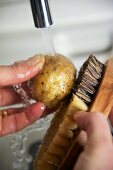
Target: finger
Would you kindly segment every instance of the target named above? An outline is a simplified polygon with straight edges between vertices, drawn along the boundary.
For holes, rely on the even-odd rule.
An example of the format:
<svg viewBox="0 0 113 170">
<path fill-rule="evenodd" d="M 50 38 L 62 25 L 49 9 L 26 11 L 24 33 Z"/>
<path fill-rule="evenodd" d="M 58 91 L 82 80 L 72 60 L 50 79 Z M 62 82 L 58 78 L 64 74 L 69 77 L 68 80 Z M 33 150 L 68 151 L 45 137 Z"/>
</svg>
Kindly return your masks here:
<svg viewBox="0 0 113 170">
<path fill-rule="evenodd" d="M 110 114 L 109 115 L 109 119 L 111 123 L 111 124 L 113 128 L 113 109 L 112 107 Z"/>
<path fill-rule="evenodd" d="M 45 59 L 43 56 L 44 55 L 37 55 L 25 61 L 22 61 L 17 63 L 17 62 L 12 65 L 4 66 L 0 66 L 0 85 L 1 87 L 14 84 L 20 83 L 25 81 L 33 77 L 36 73 L 42 69 Z"/>
<path fill-rule="evenodd" d="M 0 110 L 0 116 L 1 114 L 4 118 L 5 117 L 4 114 L 4 113 L 8 113 L 5 115 L 9 116 L 10 115 L 19 113 L 25 111 L 26 108 L 25 107 L 22 107 L 18 108 L 10 108 L 2 110 Z"/>
<path fill-rule="evenodd" d="M 13 88 L 11 87 L 3 87 L 5 88 L 0 88 L 0 106 L 6 106 L 17 103 L 20 103 L 21 99 L 22 98 L 18 95 L 17 94 Z"/>
<path fill-rule="evenodd" d="M 12 115 L 10 115 L 6 117 L 4 117 L 0 116 L 0 136 L 8 135 L 9 134 L 20 131 L 21 130 L 27 126 L 30 125 L 38 119 L 40 118 L 43 113 L 45 109 L 45 105 L 41 103 L 37 103 L 35 104 L 34 104 L 25 110 L 19 113 L 16 113 Z"/>
<path fill-rule="evenodd" d="M 9 115 L 10 115 L 19 113 L 25 111 L 25 107 L 22 107 L 18 108 L 10 108 L 3 110 L 0 111 L 0 115 L 3 115 L 5 111 L 9 117 Z M 44 109 L 42 116 L 41 114 L 41 118 L 43 118 L 49 115 L 50 114 L 54 113 L 57 111 L 55 110 L 57 109 L 53 108 L 50 109 L 46 107 L 45 110 Z M 36 102 L 35 105 L 37 105 Z M 31 106 L 30 105 L 30 107 L 31 107 Z"/>
<path fill-rule="evenodd" d="M 84 147 L 86 145 L 87 139 L 87 133 L 86 132 L 82 130 L 78 136 L 77 139 L 76 139 L 80 146 Z"/>
<path fill-rule="evenodd" d="M 102 147 L 107 144 L 112 144 L 112 140 L 110 130 L 108 123 L 106 119 L 102 114 L 98 113 L 91 113 L 85 112 L 81 112 L 77 114 L 74 117 L 74 118 L 76 122 L 80 128 L 86 131 L 88 137 L 88 141 L 91 147 L 93 148 Z"/>
<path fill-rule="evenodd" d="M 42 116 L 43 117 L 45 117 L 50 114 L 54 113 L 55 114 L 58 110 L 60 108 L 56 107 L 52 108 L 47 108 L 47 106 Z"/>
</svg>

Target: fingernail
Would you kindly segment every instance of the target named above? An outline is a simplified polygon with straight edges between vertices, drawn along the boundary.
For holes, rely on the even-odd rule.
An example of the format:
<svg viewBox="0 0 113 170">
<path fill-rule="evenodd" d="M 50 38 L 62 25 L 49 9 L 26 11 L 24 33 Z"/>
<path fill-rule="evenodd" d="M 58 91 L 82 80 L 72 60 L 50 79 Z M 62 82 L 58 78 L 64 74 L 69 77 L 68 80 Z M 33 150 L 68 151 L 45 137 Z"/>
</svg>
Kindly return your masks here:
<svg viewBox="0 0 113 170">
<path fill-rule="evenodd" d="M 45 59 L 44 55 L 37 55 L 33 56 L 33 57 L 28 59 L 27 62 L 28 65 L 30 66 L 34 66 L 36 68 L 41 69 L 43 67 L 45 60 Z"/>
</svg>

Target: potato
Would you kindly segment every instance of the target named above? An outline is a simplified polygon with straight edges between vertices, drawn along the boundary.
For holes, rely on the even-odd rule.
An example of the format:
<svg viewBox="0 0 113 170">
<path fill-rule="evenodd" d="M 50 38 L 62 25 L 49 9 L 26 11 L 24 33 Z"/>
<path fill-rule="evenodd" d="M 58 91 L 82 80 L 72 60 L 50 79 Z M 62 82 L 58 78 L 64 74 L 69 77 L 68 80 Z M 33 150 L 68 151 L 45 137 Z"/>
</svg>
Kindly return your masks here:
<svg viewBox="0 0 113 170">
<path fill-rule="evenodd" d="M 70 60 L 62 55 L 58 54 L 54 55 L 56 56 L 49 56 L 45 55 L 45 61 L 44 66 L 42 71 L 36 75 L 33 79 L 33 96 L 35 100 L 42 102 L 49 108 L 55 107 L 58 103 L 62 101 L 65 97 L 69 95 L 73 87 L 75 80 L 76 70 L 74 66 Z"/>
</svg>

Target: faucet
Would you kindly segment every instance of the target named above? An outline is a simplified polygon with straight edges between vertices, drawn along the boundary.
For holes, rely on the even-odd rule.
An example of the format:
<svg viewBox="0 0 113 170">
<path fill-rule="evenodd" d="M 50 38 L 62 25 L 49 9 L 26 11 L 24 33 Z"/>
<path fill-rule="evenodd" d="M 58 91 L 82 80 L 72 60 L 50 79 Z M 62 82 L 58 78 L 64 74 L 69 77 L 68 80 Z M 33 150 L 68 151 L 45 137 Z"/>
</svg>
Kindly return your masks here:
<svg viewBox="0 0 113 170">
<path fill-rule="evenodd" d="M 48 0 L 30 0 L 32 12 L 34 20 L 35 27 L 38 28 L 43 28 L 50 27 L 53 23 L 50 11 L 49 3 Z"/>
<path fill-rule="evenodd" d="M 53 23 L 50 11 L 49 3 L 48 0 L 30 0 L 32 12 L 34 20 L 34 23 L 36 28 L 40 28 L 40 32 L 42 36 L 42 38 L 45 48 L 45 52 L 50 55 L 50 54 L 53 55 L 55 54 L 55 51 L 53 41 L 52 33 L 50 27 Z M 49 43 L 46 43 L 47 42 Z M 43 52 L 44 54 L 44 51 Z"/>
</svg>

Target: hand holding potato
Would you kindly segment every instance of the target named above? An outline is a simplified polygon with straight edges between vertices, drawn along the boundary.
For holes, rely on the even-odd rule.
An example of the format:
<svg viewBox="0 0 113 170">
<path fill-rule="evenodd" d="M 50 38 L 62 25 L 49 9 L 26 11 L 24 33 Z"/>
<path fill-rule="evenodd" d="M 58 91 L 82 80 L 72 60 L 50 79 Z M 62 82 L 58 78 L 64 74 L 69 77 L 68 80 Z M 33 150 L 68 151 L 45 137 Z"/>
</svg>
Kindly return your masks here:
<svg viewBox="0 0 113 170">
<path fill-rule="evenodd" d="M 33 57 L 25 61 L 14 63 L 13 65 L 7 66 L 0 66 L 0 107 L 7 106 L 14 104 L 23 102 L 19 95 L 15 92 L 12 86 L 12 85 L 25 82 L 27 80 L 28 80 L 34 76 L 39 73 L 39 72 L 43 67 L 43 65 L 45 61 L 44 57 L 36 56 Z M 37 102 L 36 103 L 26 108 L 25 107 L 19 108 L 10 108 L 3 110 L 5 109 L 0 110 L 0 136 L 8 135 L 8 134 L 16 132 L 22 129 L 36 121 L 39 117 L 41 117 L 45 109 L 45 105 L 43 103 Z"/>
</svg>

